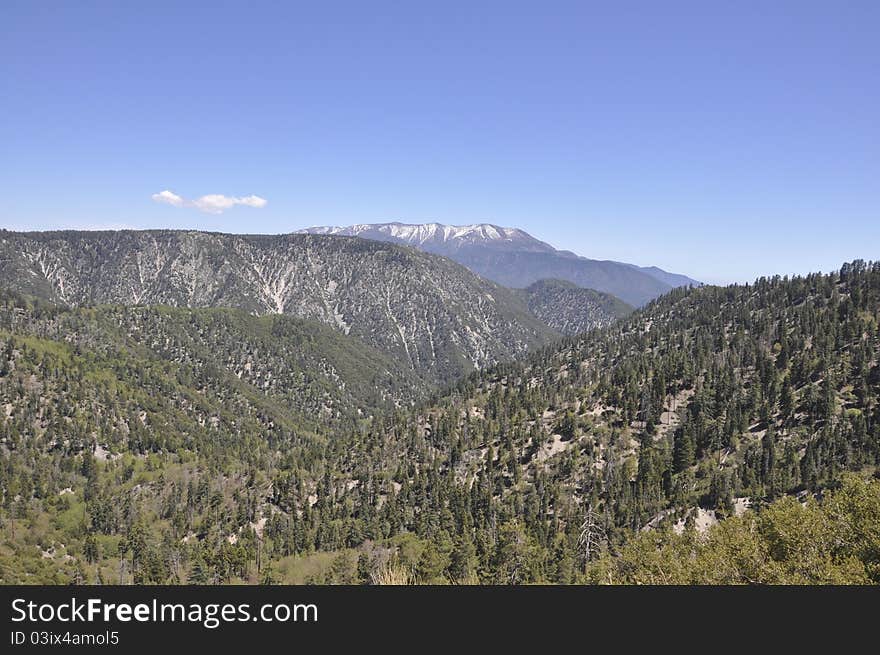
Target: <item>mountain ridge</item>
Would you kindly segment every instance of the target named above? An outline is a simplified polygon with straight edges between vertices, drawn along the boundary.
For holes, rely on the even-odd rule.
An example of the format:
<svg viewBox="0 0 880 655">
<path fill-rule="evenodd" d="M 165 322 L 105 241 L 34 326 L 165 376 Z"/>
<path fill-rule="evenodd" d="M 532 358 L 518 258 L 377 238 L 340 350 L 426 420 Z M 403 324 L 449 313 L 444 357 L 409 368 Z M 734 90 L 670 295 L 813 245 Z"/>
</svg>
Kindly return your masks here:
<svg viewBox="0 0 880 655">
<path fill-rule="evenodd" d="M 563 334 L 569 336 L 608 326 L 633 312 L 634 308 L 612 295 L 591 289 L 583 288 L 565 280 L 546 279 L 537 281 L 528 287 L 517 292 L 525 301 L 530 311 L 549 326 Z"/>
<path fill-rule="evenodd" d="M 584 287 L 612 294 L 631 305 L 640 306 L 678 286 L 700 286 L 699 282 L 683 275 L 667 272 L 655 266 L 642 267 L 610 260 L 590 259 L 565 250 L 559 250 L 518 228 L 502 227 L 488 222 L 457 226 L 438 223 L 414 224 L 392 222 L 343 226 L 320 226 L 305 228 L 297 233 L 342 235 L 402 244 L 453 259 L 481 276 L 510 288 L 523 289 L 542 279 L 563 279 Z"/>
<path fill-rule="evenodd" d="M 234 235 L 186 230 L 0 233 L 0 286 L 53 302 L 75 306 L 99 304 L 166 305 L 182 307 L 232 307 L 257 315 L 284 314 L 318 321 L 391 354 L 440 381 L 448 381 L 470 370 L 509 358 L 554 337 L 555 332 L 532 315 L 516 294 L 480 277 L 451 260 L 394 244 L 337 236 L 289 235 Z"/>
</svg>

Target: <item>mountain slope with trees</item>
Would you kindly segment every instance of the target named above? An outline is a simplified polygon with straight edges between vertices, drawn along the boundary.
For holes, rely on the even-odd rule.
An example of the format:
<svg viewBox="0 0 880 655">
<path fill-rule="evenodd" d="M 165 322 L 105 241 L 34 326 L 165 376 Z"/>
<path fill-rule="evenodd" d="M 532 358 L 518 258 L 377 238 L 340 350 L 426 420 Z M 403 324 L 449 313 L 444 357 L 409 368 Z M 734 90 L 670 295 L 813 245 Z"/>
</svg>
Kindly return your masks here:
<svg viewBox="0 0 880 655">
<path fill-rule="evenodd" d="M 415 409 L 402 408 L 316 438 L 246 442 L 201 440 L 131 446 L 125 431 L 104 427 L 116 438 L 115 458 L 83 448 L 57 452 L 52 439 L 10 438 L 33 424 L 42 403 L 66 418 L 72 411 L 59 390 L 66 377 L 64 362 L 52 360 L 36 376 L 5 376 L 5 401 L 23 409 L 9 416 L 2 455 L 3 535 L 0 557 L 4 581 L 93 579 L 135 581 L 473 582 L 511 584 L 535 582 L 879 582 L 878 557 L 877 473 L 880 449 L 880 263 L 853 262 L 834 274 L 762 279 L 753 284 L 676 290 L 619 322 L 532 353 L 521 362 L 502 364 L 473 374 Z M 107 393 L 98 403 L 135 412 L 147 399 Z M 33 386 L 48 373 L 60 380 L 49 392 Z"/>
<path fill-rule="evenodd" d="M 612 295 L 580 287 L 572 283 L 560 280 L 541 280 L 518 292 L 534 315 L 552 328 L 565 335 L 574 335 L 601 327 L 605 327 L 633 312 L 633 308 Z"/>
<path fill-rule="evenodd" d="M 70 307 L 103 304 L 140 305 L 167 305 L 192 308 L 237 308 L 256 315 L 282 314 L 318 321 L 380 350 L 435 382 L 448 382 L 469 371 L 515 357 L 558 335 L 534 317 L 513 293 L 479 277 L 453 261 L 390 244 L 343 237 L 304 235 L 234 235 L 202 232 L 161 230 L 155 231 L 0 233 L 0 286 Z"/>
</svg>

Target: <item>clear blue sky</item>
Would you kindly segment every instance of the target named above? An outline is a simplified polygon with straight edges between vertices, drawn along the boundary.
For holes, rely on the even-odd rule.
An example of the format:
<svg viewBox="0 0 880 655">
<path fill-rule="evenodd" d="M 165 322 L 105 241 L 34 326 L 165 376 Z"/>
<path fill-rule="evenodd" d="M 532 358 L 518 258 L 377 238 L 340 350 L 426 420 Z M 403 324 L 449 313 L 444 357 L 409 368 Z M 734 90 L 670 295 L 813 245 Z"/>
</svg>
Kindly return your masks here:
<svg viewBox="0 0 880 655">
<path fill-rule="evenodd" d="M 390 221 L 465 223 L 484 221 L 524 228 L 541 239 L 590 257 L 653 264 L 709 281 L 749 280 L 761 274 L 831 270 L 847 259 L 880 257 L 880 2 L 462 2 L 284 2 L 270 3 L 52 2 L 3 0 L 0 21 L 0 226 L 15 229 L 130 227 L 183 227 L 239 232 L 286 232 L 310 225 Z M 219 214 L 154 202 L 150 196 L 166 189 L 192 201 L 207 194 L 265 198 L 266 207 L 235 206 Z"/>
</svg>

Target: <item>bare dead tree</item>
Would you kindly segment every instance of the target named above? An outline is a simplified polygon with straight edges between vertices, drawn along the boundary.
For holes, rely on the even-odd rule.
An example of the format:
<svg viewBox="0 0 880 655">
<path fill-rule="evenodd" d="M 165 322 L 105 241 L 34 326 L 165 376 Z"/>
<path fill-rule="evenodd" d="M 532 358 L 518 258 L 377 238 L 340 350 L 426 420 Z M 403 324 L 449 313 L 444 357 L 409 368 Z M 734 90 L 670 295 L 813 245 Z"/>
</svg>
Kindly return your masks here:
<svg viewBox="0 0 880 655">
<path fill-rule="evenodd" d="M 595 553 L 599 551 L 602 545 L 606 540 L 606 533 L 599 519 L 598 513 L 594 510 L 591 502 L 587 508 L 586 516 L 580 527 L 580 531 L 578 541 L 578 546 L 579 550 L 582 554 L 585 566 L 590 562 Z"/>
</svg>

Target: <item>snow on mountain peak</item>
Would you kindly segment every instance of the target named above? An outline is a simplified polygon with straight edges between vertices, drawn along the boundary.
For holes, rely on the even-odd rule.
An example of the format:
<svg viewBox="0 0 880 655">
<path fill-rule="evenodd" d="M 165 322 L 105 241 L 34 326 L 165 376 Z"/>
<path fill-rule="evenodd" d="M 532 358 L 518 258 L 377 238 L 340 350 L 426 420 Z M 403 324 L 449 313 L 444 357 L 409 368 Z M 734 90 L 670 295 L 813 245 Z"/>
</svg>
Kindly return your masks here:
<svg viewBox="0 0 880 655">
<path fill-rule="evenodd" d="M 556 252 L 553 247 L 537 239 L 520 229 L 500 226 L 488 223 L 479 223 L 464 225 L 450 225 L 434 222 L 419 224 L 390 222 L 378 224 L 356 224 L 344 227 L 336 226 L 312 227 L 299 231 L 314 234 L 351 236 L 383 241 L 395 242 L 436 254 L 451 256 L 462 248 L 485 247 L 505 250 L 539 252 Z"/>
<path fill-rule="evenodd" d="M 423 243 L 427 241 L 448 241 L 466 239 L 475 241 L 502 240 L 532 239 L 527 234 L 515 228 L 508 228 L 486 223 L 463 225 L 448 225 L 435 222 L 420 224 L 409 224 L 394 222 L 382 224 L 357 224 L 349 226 L 311 227 L 301 231 L 316 234 L 339 234 L 357 236 L 366 233 L 377 233 L 412 243 Z"/>
</svg>

